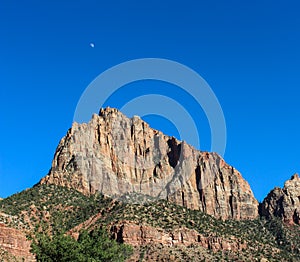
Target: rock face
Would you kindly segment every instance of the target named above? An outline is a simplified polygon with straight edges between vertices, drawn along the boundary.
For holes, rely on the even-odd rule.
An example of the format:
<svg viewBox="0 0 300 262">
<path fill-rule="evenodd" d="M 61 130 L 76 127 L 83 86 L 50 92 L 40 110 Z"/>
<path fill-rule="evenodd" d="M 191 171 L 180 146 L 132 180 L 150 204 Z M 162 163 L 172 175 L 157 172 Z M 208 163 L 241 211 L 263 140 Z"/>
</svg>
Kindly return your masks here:
<svg viewBox="0 0 300 262">
<path fill-rule="evenodd" d="M 19 261 L 28 261 L 26 262 L 36 261 L 34 256 L 30 253 L 30 241 L 27 240 L 25 234 L 19 230 L 5 226 L 4 224 L 0 223 L 0 248 L 7 251 L 10 255 L 12 255 Z"/>
<path fill-rule="evenodd" d="M 300 179 L 298 174 L 296 174 L 291 177 L 291 179 L 286 181 L 283 189 L 276 187 L 269 193 L 260 206 L 260 214 L 268 218 L 274 217 L 278 217 L 282 218 L 285 222 L 292 223 L 300 224 Z"/>
<path fill-rule="evenodd" d="M 81 124 L 75 123 L 58 145 L 49 174 L 39 183 L 55 184 L 73 188 L 85 194 L 93 194 L 99 191 L 105 195 L 120 197 L 127 193 L 135 193 L 147 195 L 156 198 L 163 198 L 192 209 L 198 209 L 221 219 L 250 219 L 258 216 L 258 202 L 254 197 L 249 185 L 237 170 L 225 163 L 223 159 L 216 153 L 201 152 L 186 143 L 165 135 L 159 131 L 150 128 L 148 124 L 136 116 L 130 119 L 124 116 L 119 110 L 107 108 L 100 110 L 99 115 L 94 114 L 89 124 Z"/>
<path fill-rule="evenodd" d="M 191 229 L 185 228 L 179 228 L 171 232 L 167 232 L 162 229 L 144 225 L 138 225 L 128 221 L 124 221 L 124 222 L 114 225 L 110 228 L 113 238 L 119 242 L 129 244 L 133 246 L 138 246 L 150 244 L 160 244 L 168 246 L 172 246 L 183 245 L 185 246 L 198 245 L 215 252 L 220 250 L 224 251 L 228 250 L 232 251 L 236 251 L 247 248 L 247 243 L 239 243 L 235 238 L 227 239 L 215 236 L 204 236 L 196 231 Z"/>
</svg>

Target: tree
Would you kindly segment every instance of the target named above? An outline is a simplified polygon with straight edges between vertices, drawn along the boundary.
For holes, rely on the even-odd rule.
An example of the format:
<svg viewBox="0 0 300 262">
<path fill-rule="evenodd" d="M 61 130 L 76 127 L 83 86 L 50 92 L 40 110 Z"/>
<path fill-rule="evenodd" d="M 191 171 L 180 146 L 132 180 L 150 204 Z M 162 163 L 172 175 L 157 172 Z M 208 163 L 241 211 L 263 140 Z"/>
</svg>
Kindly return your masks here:
<svg viewBox="0 0 300 262">
<path fill-rule="evenodd" d="M 90 232 L 84 231 L 81 232 L 77 241 L 70 236 L 59 233 L 51 238 L 49 235 L 40 234 L 32 241 L 31 250 L 36 255 L 37 261 L 46 262 L 59 261 L 63 262 L 72 261 L 84 262 L 113 261 L 123 261 L 132 254 L 132 249 L 129 245 L 120 244 L 109 238 L 105 230 L 101 229 L 98 229 Z"/>
</svg>

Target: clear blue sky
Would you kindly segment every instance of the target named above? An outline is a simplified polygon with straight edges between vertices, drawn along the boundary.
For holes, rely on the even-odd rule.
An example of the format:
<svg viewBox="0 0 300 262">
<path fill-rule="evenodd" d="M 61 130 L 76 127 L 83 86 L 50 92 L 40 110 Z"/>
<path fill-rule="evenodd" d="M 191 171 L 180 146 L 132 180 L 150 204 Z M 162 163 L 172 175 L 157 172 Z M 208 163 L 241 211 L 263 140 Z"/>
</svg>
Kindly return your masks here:
<svg viewBox="0 0 300 262">
<path fill-rule="evenodd" d="M 218 98 L 225 115 L 228 135 L 225 160 L 237 168 L 249 182 L 256 196 L 260 200 L 275 186 L 279 186 L 295 172 L 300 172 L 299 150 L 300 146 L 299 130 L 300 108 L 300 5 L 298 1 L 106 1 L 23 1 L 3 0 L 0 5 L 0 106 L 1 112 L 0 145 L 0 197 L 4 197 L 31 186 L 48 172 L 55 149 L 60 139 L 71 125 L 75 108 L 81 94 L 90 82 L 99 74 L 112 66 L 131 59 L 150 57 L 168 58 L 184 64 L 195 70 L 208 82 Z M 203 150 L 208 150 L 210 146 L 208 124 L 203 122 Z M 172 136 L 174 130 L 168 125 L 161 125 L 161 129 Z M 158 119 L 149 117 L 150 124 L 158 128 Z M 148 87 L 159 84 L 147 82 Z M 95 43 L 95 48 L 90 47 L 91 42 Z M 111 106 L 118 102 L 116 97 Z"/>
</svg>

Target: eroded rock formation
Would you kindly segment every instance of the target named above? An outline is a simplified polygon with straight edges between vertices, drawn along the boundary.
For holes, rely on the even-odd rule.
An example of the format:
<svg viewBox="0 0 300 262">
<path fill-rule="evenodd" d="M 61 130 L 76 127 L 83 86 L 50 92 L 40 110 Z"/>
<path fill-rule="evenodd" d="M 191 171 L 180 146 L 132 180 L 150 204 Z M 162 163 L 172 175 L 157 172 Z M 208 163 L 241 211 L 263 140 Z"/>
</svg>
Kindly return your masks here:
<svg viewBox="0 0 300 262">
<path fill-rule="evenodd" d="M 52 183 L 76 189 L 85 194 L 92 194 L 99 192 L 109 196 L 119 196 L 133 192 L 150 196 L 156 198 L 163 198 L 192 209 L 198 209 L 221 219 L 248 219 L 255 218 L 258 214 L 258 202 L 254 197 L 249 185 L 242 177 L 238 171 L 226 163 L 218 154 L 199 151 L 186 143 L 165 135 L 159 131 L 150 128 L 148 124 L 136 116 L 130 119 L 124 116 L 119 110 L 107 108 L 101 110 L 99 115 L 94 115 L 89 123 L 83 124 L 74 123 L 72 127 L 58 145 L 50 172 L 41 182 L 48 184 Z"/>
<path fill-rule="evenodd" d="M 269 193 L 260 206 L 260 214 L 268 218 L 274 217 L 278 217 L 282 218 L 285 222 L 292 223 L 300 224 L 300 179 L 298 174 L 296 174 L 291 177 L 291 179 L 286 181 L 284 185 L 283 189 L 276 187 Z"/>
<path fill-rule="evenodd" d="M 30 253 L 30 241 L 27 240 L 25 234 L 21 231 L 7 226 L 2 223 L 0 223 L 0 246 L 3 250 L 7 251 L 9 255 L 13 256 L 19 261 L 28 261 L 26 262 L 36 261 L 34 256 Z"/>
<path fill-rule="evenodd" d="M 194 230 L 186 228 L 185 227 L 176 229 L 171 232 L 168 232 L 160 228 L 155 228 L 151 226 L 143 225 L 138 225 L 134 223 L 128 221 L 124 221 L 117 224 L 112 225 L 110 230 L 113 236 L 113 238 L 122 243 L 126 243 L 136 247 L 137 246 L 151 244 L 160 244 L 168 246 L 184 245 L 185 246 L 198 245 L 215 252 L 220 250 L 224 251 L 228 250 L 232 251 L 236 251 L 247 248 L 247 243 L 241 243 L 233 237 L 226 239 L 221 237 L 213 236 L 205 236 L 201 234 Z"/>
</svg>

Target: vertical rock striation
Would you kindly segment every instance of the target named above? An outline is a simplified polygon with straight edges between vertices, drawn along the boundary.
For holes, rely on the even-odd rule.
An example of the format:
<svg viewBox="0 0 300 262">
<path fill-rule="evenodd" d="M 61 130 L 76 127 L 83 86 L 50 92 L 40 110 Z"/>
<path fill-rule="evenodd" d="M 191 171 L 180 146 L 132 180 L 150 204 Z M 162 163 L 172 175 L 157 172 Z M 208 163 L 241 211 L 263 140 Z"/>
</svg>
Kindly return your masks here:
<svg viewBox="0 0 300 262">
<path fill-rule="evenodd" d="M 300 179 L 298 174 L 296 174 L 291 177 L 291 179 L 286 181 L 284 185 L 283 189 L 277 187 L 272 190 L 263 201 L 260 207 L 260 214 L 268 218 L 275 217 L 280 217 L 286 222 L 291 224 L 295 223 L 300 225 Z"/>
<path fill-rule="evenodd" d="M 107 108 L 100 110 L 99 115 L 94 115 L 88 124 L 82 124 L 74 123 L 66 135 L 59 143 L 49 173 L 40 183 L 55 184 L 73 188 L 85 194 L 93 194 L 99 191 L 105 195 L 120 197 L 127 193 L 136 193 L 150 196 L 156 198 L 162 198 L 192 209 L 197 209 L 221 219 L 251 219 L 258 216 L 258 202 L 254 197 L 249 185 L 237 170 L 225 163 L 223 159 L 216 153 L 201 152 L 184 142 L 179 141 L 173 137 L 167 136 L 161 132 L 150 128 L 148 124 L 136 116 L 130 119 L 116 109 Z"/>
</svg>

